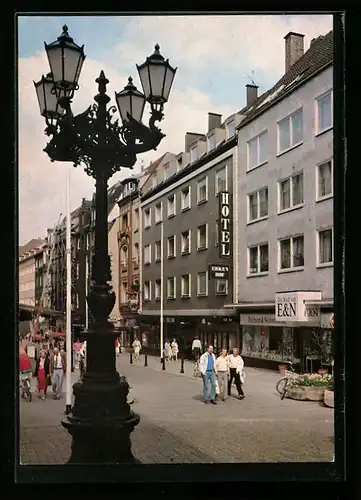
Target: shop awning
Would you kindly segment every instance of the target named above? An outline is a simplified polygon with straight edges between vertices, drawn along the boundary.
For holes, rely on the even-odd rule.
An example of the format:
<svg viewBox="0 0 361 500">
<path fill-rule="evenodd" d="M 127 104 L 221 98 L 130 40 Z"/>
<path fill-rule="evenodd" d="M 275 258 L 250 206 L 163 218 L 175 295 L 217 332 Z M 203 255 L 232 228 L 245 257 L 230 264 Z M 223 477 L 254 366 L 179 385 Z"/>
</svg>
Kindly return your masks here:
<svg viewBox="0 0 361 500">
<path fill-rule="evenodd" d="M 247 303 L 245 302 L 243 303 L 227 304 L 223 306 L 226 309 L 260 309 L 265 308 L 263 309 L 275 308 L 275 303 L 274 301 L 272 302 L 261 302 L 263 303 L 251 302 Z"/>
<path fill-rule="evenodd" d="M 309 300 L 304 300 L 303 302 L 307 305 L 315 305 L 327 307 L 333 307 L 334 304 L 333 299 L 311 299 Z"/>
</svg>

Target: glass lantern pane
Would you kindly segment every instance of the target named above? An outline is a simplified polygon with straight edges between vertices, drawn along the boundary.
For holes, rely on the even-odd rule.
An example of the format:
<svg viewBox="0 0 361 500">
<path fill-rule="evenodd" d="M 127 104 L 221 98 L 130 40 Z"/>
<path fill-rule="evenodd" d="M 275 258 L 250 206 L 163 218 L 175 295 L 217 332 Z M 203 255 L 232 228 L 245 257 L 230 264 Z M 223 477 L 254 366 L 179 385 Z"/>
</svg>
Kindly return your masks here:
<svg viewBox="0 0 361 500">
<path fill-rule="evenodd" d="M 40 82 L 35 85 L 36 91 L 37 96 L 39 105 L 40 113 L 42 115 L 44 114 L 45 108 L 45 99 L 43 86 L 42 82 Z"/>
<path fill-rule="evenodd" d="M 122 121 L 126 121 L 128 120 L 127 113 L 131 113 L 131 101 L 130 96 L 126 95 L 121 95 L 116 98 L 117 103 L 119 112 L 121 116 Z"/>
<path fill-rule="evenodd" d="M 61 109 L 59 105 L 58 106 L 58 102 L 56 94 L 51 92 L 51 91 L 53 87 L 53 83 L 46 83 L 44 86 L 45 90 L 46 108 L 47 113 L 52 114 L 56 114 L 59 108 Z"/>
<path fill-rule="evenodd" d="M 148 65 L 146 65 L 142 68 L 138 67 L 138 71 L 144 94 L 146 99 L 149 99 L 151 91 L 150 86 L 148 69 Z"/>
<path fill-rule="evenodd" d="M 76 83 L 78 65 L 80 57 L 79 51 L 67 48 L 63 48 L 64 58 L 64 81 L 71 83 Z"/>
<path fill-rule="evenodd" d="M 164 86 L 163 95 L 165 101 L 167 101 L 168 100 L 173 81 L 174 80 L 175 72 L 173 71 L 168 67 L 167 66 L 166 73 Z"/>
<path fill-rule="evenodd" d="M 62 62 L 62 50 L 60 47 L 56 47 L 51 49 L 47 48 L 47 54 L 49 62 L 50 69 L 53 76 L 55 82 L 64 80 L 63 79 Z"/>
<path fill-rule="evenodd" d="M 149 69 L 150 76 L 151 92 L 151 97 L 157 100 L 163 98 L 163 87 L 165 72 L 166 70 L 163 64 L 150 64 Z"/>
<path fill-rule="evenodd" d="M 131 114 L 134 119 L 139 122 L 141 122 L 145 104 L 145 100 L 143 96 L 132 96 L 132 109 Z"/>
</svg>

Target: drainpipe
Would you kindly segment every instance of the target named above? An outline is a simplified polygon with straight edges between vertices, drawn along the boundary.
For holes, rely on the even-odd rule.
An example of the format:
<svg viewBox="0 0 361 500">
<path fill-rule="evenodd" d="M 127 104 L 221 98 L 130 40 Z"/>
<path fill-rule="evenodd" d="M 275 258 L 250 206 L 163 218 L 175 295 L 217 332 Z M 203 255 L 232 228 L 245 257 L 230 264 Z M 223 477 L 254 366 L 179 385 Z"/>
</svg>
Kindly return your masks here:
<svg viewBox="0 0 361 500">
<path fill-rule="evenodd" d="M 233 158 L 233 170 L 232 174 L 234 190 L 233 188 L 233 271 L 233 303 L 237 303 L 239 299 L 239 241 L 240 237 L 239 222 L 239 186 L 238 181 L 239 176 L 238 165 L 238 142 L 234 149 Z M 240 325 L 238 325 L 238 345 L 240 348 Z"/>
</svg>

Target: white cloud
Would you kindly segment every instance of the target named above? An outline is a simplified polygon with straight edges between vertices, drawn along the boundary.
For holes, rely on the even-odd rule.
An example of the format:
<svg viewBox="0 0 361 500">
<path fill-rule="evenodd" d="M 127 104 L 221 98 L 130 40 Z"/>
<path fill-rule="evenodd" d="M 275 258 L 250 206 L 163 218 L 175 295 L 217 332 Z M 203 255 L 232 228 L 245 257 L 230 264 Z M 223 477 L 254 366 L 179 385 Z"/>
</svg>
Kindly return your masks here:
<svg viewBox="0 0 361 500">
<path fill-rule="evenodd" d="M 135 62 L 140 63 L 151 53 L 153 44 L 159 41 L 163 55 L 170 58 L 170 62 L 179 67 L 170 100 L 165 109 L 165 118 L 160 126 L 167 137 L 163 140 L 158 149 L 140 156 L 147 164 L 167 151 L 178 153 L 184 149 L 184 134 L 188 131 L 203 133 L 207 131 L 207 111 L 222 113 L 224 118 L 240 109 L 239 96 L 235 96 L 235 108 L 225 105 L 215 106 L 210 95 L 193 88 L 186 81 L 192 74 L 192 80 L 206 70 L 214 71 L 214 78 L 227 80 L 230 71 L 242 67 L 242 72 L 261 71 L 269 74 L 271 80 L 276 80 L 283 71 L 284 63 L 284 36 L 290 30 L 307 34 L 307 46 L 311 39 L 332 29 L 331 16 L 293 16 L 289 18 L 278 16 L 199 16 L 183 17 L 168 16 L 164 17 L 135 17 L 128 22 L 123 35 L 129 41 L 116 46 L 110 51 L 108 63 L 92 60 L 89 53 L 85 62 L 80 82 L 80 89 L 74 100 L 74 112 L 78 113 L 86 109 L 97 92 L 96 80 L 102 68 L 110 82 L 108 93 L 113 100 L 115 90 L 119 91 L 126 85 L 129 72 L 135 77 Z M 42 74 L 47 72 L 48 64 L 45 53 L 37 56 L 19 59 L 19 141 L 20 209 L 20 244 L 33 237 L 44 236 L 47 228 L 55 225 L 60 212 L 65 212 L 65 184 L 67 168 L 72 164 L 51 163 L 43 150 L 48 139 L 44 134 L 45 123 L 39 112 L 33 81 L 39 79 Z M 82 197 L 90 198 L 93 192 L 94 181 L 85 174 L 81 167 L 76 168 L 72 170 L 72 210 L 79 205 Z M 126 170 L 113 177 L 111 183 L 130 173 Z M 128 73 L 122 74 L 112 68 L 116 65 Z M 140 88 L 136 78 L 134 83 Z"/>
</svg>

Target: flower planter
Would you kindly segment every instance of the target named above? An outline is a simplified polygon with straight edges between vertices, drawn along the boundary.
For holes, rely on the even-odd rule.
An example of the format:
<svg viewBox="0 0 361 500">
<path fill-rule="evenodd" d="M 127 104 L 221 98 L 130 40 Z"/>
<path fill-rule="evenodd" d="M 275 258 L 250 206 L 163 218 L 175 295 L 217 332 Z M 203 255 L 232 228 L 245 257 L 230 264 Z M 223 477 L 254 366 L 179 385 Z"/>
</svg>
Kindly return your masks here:
<svg viewBox="0 0 361 500">
<path fill-rule="evenodd" d="M 308 401 L 323 401 L 325 393 L 325 387 L 300 386 L 292 386 L 287 389 L 287 397 L 291 399 L 297 400 Z"/>
<path fill-rule="evenodd" d="M 325 406 L 329 407 L 334 408 L 334 391 L 326 389 L 324 395 L 324 402 Z"/>
<path fill-rule="evenodd" d="M 322 375 L 326 375 L 328 374 L 328 370 L 326 369 L 319 369 L 318 372 L 318 374 Z"/>
</svg>

